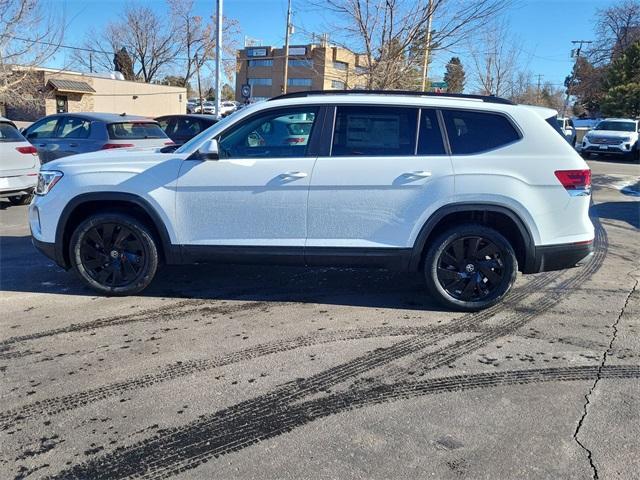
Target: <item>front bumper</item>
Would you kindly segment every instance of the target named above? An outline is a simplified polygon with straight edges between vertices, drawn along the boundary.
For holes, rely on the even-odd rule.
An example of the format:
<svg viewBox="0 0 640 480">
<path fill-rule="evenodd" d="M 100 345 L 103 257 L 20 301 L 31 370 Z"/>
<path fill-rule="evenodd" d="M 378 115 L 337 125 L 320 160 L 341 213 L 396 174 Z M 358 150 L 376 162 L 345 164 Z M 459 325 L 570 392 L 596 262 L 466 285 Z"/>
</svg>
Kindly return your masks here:
<svg viewBox="0 0 640 480">
<path fill-rule="evenodd" d="M 535 247 L 534 265 L 533 272 L 541 272 L 559 270 L 570 268 L 581 265 L 587 262 L 593 254 L 593 241 L 583 242 Z"/>
<path fill-rule="evenodd" d="M 584 141 L 581 149 L 581 153 L 592 153 L 606 155 L 627 155 L 633 152 L 633 145 L 627 142 L 623 143 L 610 145 L 594 144 Z"/>
</svg>

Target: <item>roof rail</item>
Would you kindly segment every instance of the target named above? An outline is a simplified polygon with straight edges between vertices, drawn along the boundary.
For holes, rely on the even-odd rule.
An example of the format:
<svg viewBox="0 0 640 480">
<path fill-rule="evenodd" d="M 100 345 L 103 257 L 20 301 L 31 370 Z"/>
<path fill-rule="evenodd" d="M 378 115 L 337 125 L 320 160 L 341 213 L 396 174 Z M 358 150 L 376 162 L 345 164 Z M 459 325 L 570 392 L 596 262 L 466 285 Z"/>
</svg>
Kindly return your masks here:
<svg viewBox="0 0 640 480">
<path fill-rule="evenodd" d="M 434 97 L 451 98 L 480 100 L 484 102 L 491 103 L 512 105 L 516 105 L 514 102 L 500 97 L 492 96 L 451 93 L 444 93 L 398 90 L 373 90 L 356 89 L 352 90 L 319 90 L 303 91 L 284 94 L 270 98 L 269 101 L 292 98 L 299 98 L 320 95 L 342 95 L 359 94 L 382 95 L 406 95 L 424 97 Z"/>
</svg>

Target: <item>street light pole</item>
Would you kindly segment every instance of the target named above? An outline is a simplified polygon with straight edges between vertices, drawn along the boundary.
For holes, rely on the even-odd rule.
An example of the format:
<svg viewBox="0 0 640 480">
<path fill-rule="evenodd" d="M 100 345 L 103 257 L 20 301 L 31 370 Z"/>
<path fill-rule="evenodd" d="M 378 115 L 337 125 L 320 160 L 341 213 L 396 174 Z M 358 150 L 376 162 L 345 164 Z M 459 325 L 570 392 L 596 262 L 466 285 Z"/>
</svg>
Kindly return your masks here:
<svg viewBox="0 0 640 480">
<path fill-rule="evenodd" d="M 222 53 L 222 18 L 223 0 L 217 0 L 217 7 L 216 47 L 216 73 L 215 77 L 216 85 L 216 96 L 215 100 L 216 104 L 216 118 L 221 119 L 220 111 L 221 113 L 221 84 L 222 80 L 221 75 Z"/>
<path fill-rule="evenodd" d="M 427 8 L 428 19 L 427 26 L 427 32 L 424 55 L 423 63 L 422 76 L 422 83 L 421 90 L 426 92 L 428 69 L 428 65 L 431 42 L 432 16 L 433 16 L 433 0 L 429 0 Z"/>
<path fill-rule="evenodd" d="M 282 89 L 282 93 L 287 94 L 288 73 L 289 49 L 289 41 L 291 26 L 291 0 L 288 0 L 288 5 L 286 25 L 285 45 L 284 64 L 284 81 Z"/>
</svg>

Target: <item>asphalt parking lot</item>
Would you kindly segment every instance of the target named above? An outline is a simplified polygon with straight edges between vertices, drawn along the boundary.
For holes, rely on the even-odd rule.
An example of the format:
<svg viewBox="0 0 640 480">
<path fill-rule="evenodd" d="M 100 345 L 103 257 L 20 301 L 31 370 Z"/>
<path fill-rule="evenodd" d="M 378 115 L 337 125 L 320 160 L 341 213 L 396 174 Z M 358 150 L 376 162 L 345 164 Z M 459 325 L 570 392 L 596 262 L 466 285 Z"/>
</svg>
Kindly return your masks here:
<svg viewBox="0 0 640 480">
<path fill-rule="evenodd" d="M 507 302 L 478 314 L 444 312 L 427 297 L 420 278 L 380 271 L 229 266 L 166 267 L 143 297 L 114 298 L 97 297 L 72 274 L 64 272 L 34 250 L 30 243 L 25 208 L 0 204 L 0 458 L 0 478 L 112 479 L 295 478 L 478 478 L 628 479 L 640 477 L 640 199 L 636 195 L 640 165 L 611 161 L 592 161 L 594 184 L 593 220 L 597 227 L 596 254 L 585 268 L 520 277 Z"/>
</svg>

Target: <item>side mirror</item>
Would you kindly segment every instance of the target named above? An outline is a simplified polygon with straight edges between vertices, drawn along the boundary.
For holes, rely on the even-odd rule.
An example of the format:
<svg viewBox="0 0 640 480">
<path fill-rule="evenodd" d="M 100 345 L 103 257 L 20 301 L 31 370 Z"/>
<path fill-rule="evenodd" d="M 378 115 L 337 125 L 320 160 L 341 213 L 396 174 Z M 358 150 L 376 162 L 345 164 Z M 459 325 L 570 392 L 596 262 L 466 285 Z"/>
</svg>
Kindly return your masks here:
<svg viewBox="0 0 640 480">
<path fill-rule="evenodd" d="M 212 139 L 205 142 L 200 148 L 198 152 L 201 158 L 205 160 L 218 160 L 219 156 L 218 143 L 216 139 Z"/>
</svg>

